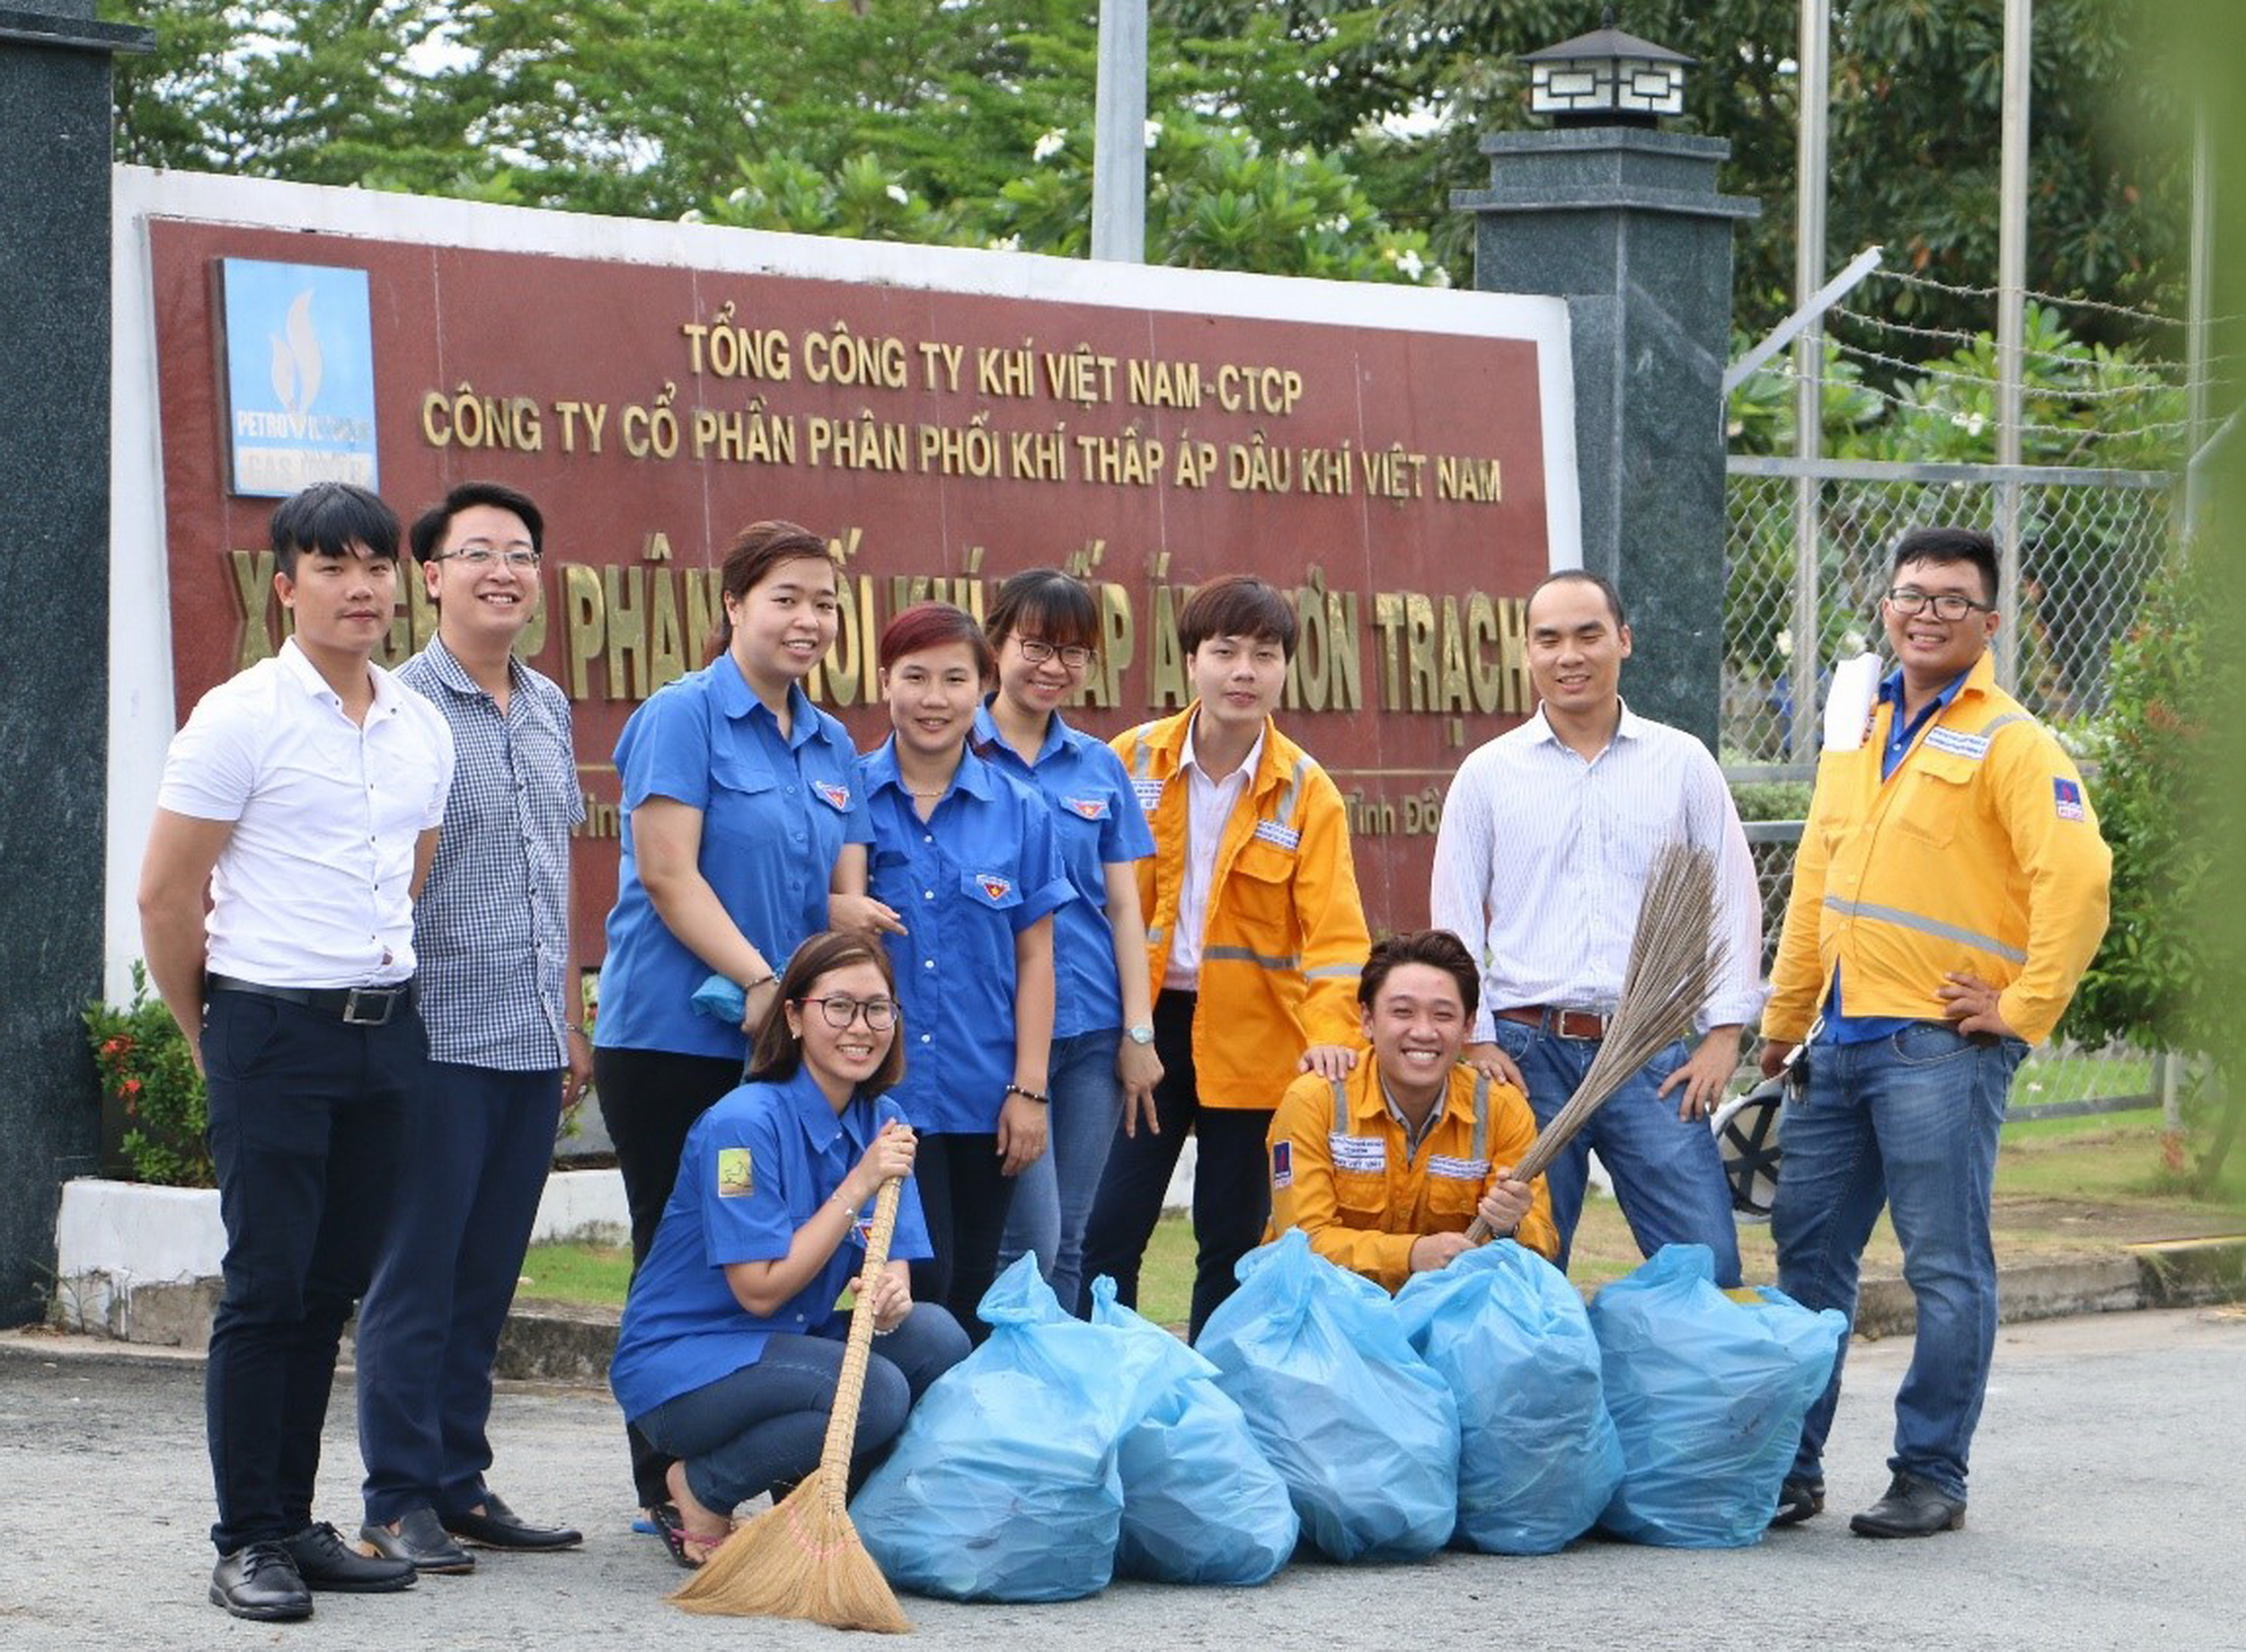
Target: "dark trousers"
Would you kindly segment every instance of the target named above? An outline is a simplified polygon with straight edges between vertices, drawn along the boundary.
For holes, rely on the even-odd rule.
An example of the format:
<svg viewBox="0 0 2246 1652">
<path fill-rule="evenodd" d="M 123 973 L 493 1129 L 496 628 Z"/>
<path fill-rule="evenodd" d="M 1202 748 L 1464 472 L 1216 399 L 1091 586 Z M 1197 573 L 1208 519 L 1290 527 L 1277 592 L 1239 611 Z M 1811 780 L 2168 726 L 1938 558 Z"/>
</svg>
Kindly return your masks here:
<svg viewBox="0 0 2246 1652">
<path fill-rule="evenodd" d="M 258 995 L 217 990 L 206 1002 L 201 1042 L 207 1077 L 209 1143 L 217 1174 L 227 1247 L 206 1368 L 207 1430 L 219 1515 L 211 1539 L 222 1554 L 255 1541 L 287 1537 L 310 1525 L 321 1440 L 342 1325 L 369 1278 L 403 1152 L 402 1108 L 422 1080 L 427 1047 L 419 1015 L 402 1004 L 383 1027 L 348 1025 L 333 1014 Z"/>
<path fill-rule="evenodd" d="M 995 1134 L 927 1133 L 918 1135 L 913 1180 L 919 1193 L 933 1257 L 910 1264 L 914 1300 L 942 1305 L 977 1346 L 990 1330 L 975 1312 L 995 1276 L 997 1258 L 1013 1195 L 1015 1181 L 1001 1172 Z"/>
<path fill-rule="evenodd" d="M 1141 1259 L 1162 1213 L 1163 1200 L 1188 1133 L 1198 1138 L 1192 1212 L 1198 1250 L 1189 1337 L 1197 1338 L 1207 1318 L 1235 1290 L 1234 1265 L 1260 1242 L 1271 1214 L 1266 1143 L 1274 1109 L 1209 1109 L 1199 1105 L 1190 1046 L 1196 995 L 1164 990 L 1154 1005 L 1154 1027 L 1164 1075 L 1154 1092 L 1159 1133 L 1140 1126 L 1135 1135 L 1117 1131 L 1087 1232 L 1083 1273 L 1088 1303 L 1090 1282 L 1104 1273 L 1116 1279 L 1118 1301 L 1136 1307 Z"/>
<path fill-rule="evenodd" d="M 694 1120 L 741 1082 L 741 1065 L 732 1059 L 659 1051 L 595 1047 L 595 1084 L 605 1126 L 614 1145 L 627 1201 L 634 1269 L 644 1259 L 675 1183 L 685 1138 Z M 635 1426 L 626 1425 L 638 1501 L 647 1508 L 670 1500 L 666 1477 L 671 1459 L 653 1448 Z"/>
<path fill-rule="evenodd" d="M 403 1110 L 415 1164 L 400 1180 L 395 1207 L 359 1317 L 356 1347 L 366 1516 L 370 1523 L 387 1524 L 417 1506 L 448 1515 L 473 1510 L 484 1501 L 492 1365 L 552 1161 L 561 1101 L 560 1071 L 510 1072 L 434 1061 Z"/>
</svg>

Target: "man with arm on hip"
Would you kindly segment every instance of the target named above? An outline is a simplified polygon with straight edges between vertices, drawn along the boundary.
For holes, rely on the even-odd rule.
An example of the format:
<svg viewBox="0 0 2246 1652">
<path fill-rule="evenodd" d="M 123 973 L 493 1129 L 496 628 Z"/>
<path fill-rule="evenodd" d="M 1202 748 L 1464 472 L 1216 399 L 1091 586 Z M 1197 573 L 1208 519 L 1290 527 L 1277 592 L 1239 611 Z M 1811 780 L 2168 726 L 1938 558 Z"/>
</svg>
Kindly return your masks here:
<svg viewBox="0 0 2246 1652">
<path fill-rule="evenodd" d="M 1881 614 L 1899 666 L 1883 681 L 1861 744 L 1824 753 L 1799 851 L 1764 1021 L 1763 1071 L 1774 1074 L 1822 1012 L 1803 1089 L 1784 1103 L 1783 1160 L 1771 1221 L 1782 1289 L 1808 1307 L 1855 1312 L 1861 1255 L 1883 1204 L 1890 1209 L 1918 1319 L 1911 1364 L 1899 1391 L 1888 1494 L 1850 1523 L 1862 1536 L 1923 1536 L 1963 1525 L 1968 1449 L 1982 1406 L 1997 1323 L 1997 1288 L 1990 1229 L 1993 1172 L 2012 1074 L 2030 1044 L 2049 1036 L 2105 931 L 2110 863 L 2076 768 L 2052 736 L 1997 685 L 1987 644 L 1998 628 L 1996 552 L 1989 534 L 1960 529 L 1920 529 L 1898 543 Z M 1793 1524 L 1822 1510 L 1822 1452 L 1839 1395 L 1838 1361 L 1826 1391 L 1811 1409 L 1773 1524 Z"/>
<path fill-rule="evenodd" d="M 414 915 L 421 1012 L 430 1043 L 427 1081 L 406 1100 L 407 1134 L 417 1148 L 361 1312 L 356 1344 L 367 1548 L 434 1573 L 467 1573 L 475 1563 L 462 1542 L 496 1550 L 549 1550 L 575 1546 L 579 1532 L 526 1523 L 485 1484 L 492 1366 L 552 1160 L 560 1109 L 588 1082 L 591 1053 L 570 1008 L 569 831 L 583 817 L 566 696 L 513 654 L 539 604 L 544 520 L 535 502 L 510 488 L 472 481 L 413 523 L 412 554 L 439 618 L 437 638 L 397 675 L 441 712 L 453 731 L 458 762 L 437 853 Z"/>
<path fill-rule="evenodd" d="M 1618 692 L 1621 664 L 1631 655 L 1631 635 L 1615 587 L 1600 576 L 1571 570 L 1549 576 L 1531 595 L 1526 610 L 1528 667 L 1542 704 L 1531 719 L 1470 755 L 1449 788 L 1437 835 L 1430 901 L 1432 923 L 1480 943 L 1486 986 L 1467 1060 L 1525 1089 L 1540 1127 L 1561 1111 L 1596 1056 L 1617 1000 L 1647 882 L 1661 847 L 1676 841 L 1715 854 L 1719 898 L 1713 931 L 1726 944 L 1725 966 L 1702 1011 L 1696 1043 L 1673 1042 L 1624 1084 L 1551 1165 L 1546 1177 L 1563 1268 L 1585 1197 L 1589 1152 L 1596 1149 L 1643 1255 L 1676 1241 L 1708 1245 L 1720 1285 L 1739 1284 L 1739 1262 L 1729 1192 L 1706 1116 L 1721 1099 L 1738 1060 L 1740 1029 L 1759 1007 L 1760 903 L 1744 832 L 1715 760 L 1690 734 L 1631 714 Z"/>
<path fill-rule="evenodd" d="M 210 1600 L 236 1616 L 272 1621 L 309 1617 L 313 1588 L 376 1593 L 411 1586 L 411 1565 L 355 1553 L 311 1513 L 322 1433 L 343 1322 L 367 1280 L 404 1150 L 403 1107 L 421 1082 L 427 1047 L 415 1007 L 412 902 L 433 854 L 454 764 L 451 733 L 435 710 L 371 661 L 395 618 L 399 524 L 374 494 L 346 483 L 320 483 L 279 504 L 270 520 L 275 591 L 295 624 L 280 652 L 208 693 L 170 745 L 143 869 L 138 904 L 150 975 L 204 1071 L 226 1245 L 207 1365 L 207 1426 L 218 1508 Z"/>
</svg>

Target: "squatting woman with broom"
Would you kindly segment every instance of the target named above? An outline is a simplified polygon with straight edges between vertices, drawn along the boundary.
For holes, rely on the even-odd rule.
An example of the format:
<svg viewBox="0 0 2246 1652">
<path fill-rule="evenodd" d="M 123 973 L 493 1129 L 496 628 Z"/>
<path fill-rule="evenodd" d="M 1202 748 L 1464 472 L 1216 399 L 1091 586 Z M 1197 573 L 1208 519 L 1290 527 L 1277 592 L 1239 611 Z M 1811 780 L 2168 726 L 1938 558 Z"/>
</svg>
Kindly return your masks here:
<svg viewBox="0 0 2246 1652">
<path fill-rule="evenodd" d="M 681 1565 L 698 1568 L 727 1536 L 738 1504 L 808 1474 L 818 1463 L 843 1361 L 849 1317 L 836 1303 L 853 1283 L 871 1298 L 878 1344 L 866 1373 L 852 1453 L 858 1463 L 887 1446 L 927 1385 L 968 1353 L 967 1336 L 941 1305 L 914 1303 L 906 1262 L 930 1254 L 919 1199 L 906 1179 L 889 1260 L 871 1279 L 860 1278 L 869 1209 L 884 1181 L 911 1177 L 917 1138 L 887 1092 L 903 1072 L 902 1036 L 893 976 L 881 945 L 860 933 L 824 933 L 803 943 L 791 957 L 752 1050 L 749 1080 L 719 1101 L 691 1127 L 675 1188 L 630 1294 L 611 1370 L 611 1386 L 626 1415 L 658 1449 L 679 1460 L 668 1469 L 668 1489 L 681 1515 L 670 1544 Z"/>
</svg>

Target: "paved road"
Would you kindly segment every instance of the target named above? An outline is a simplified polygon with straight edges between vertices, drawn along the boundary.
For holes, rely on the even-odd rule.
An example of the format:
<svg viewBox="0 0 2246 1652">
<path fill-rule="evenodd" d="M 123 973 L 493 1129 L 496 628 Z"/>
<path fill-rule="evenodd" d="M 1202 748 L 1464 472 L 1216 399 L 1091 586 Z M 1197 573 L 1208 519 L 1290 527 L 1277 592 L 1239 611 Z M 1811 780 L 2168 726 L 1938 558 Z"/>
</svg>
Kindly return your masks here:
<svg viewBox="0 0 2246 1652">
<path fill-rule="evenodd" d="M 2117 1315 L 2006 1328 L 1978 1448 L 1971 1524 L 1966 1533 L 1921 1542 L 1878 1543 L 1851 1537 L 1844 1516 L 1883 1489 L 1887 1409 L 1909 1345 L 1890 1341 L 1855 1348 L 1832 1463 L 1835 1513 L 1744 1551 L 1671 1551 L 1595 1542 L 1540 1559 L 1445 1556 L 1427 1565 L 1357 1568 L 1298 1564 L 1262 1590 L 1224 1593 L 1121 1585 L 1092 1600 L 1048 1608 L 968 1607 L 906 1599 L 923 1644 L 1066 1652 L 1080 1648 L 2246 1648 L 2246 1504 L 2236 1489 L 2246 1447 L 2246 1313 L 2235 1309 Z M 526 1512 L 575 1519 L 592 1535 L 575 1556 L 487 1559 L 473 1578 L 429 1577 L 404 1596 L 321 1598 L 313 1623 L 269 1627 L 234 1621 L 205 1603 L 209 1488 L 202 1452 L 199 1365 L 176 1360 L 95 1358 L 12 1340 L 0 1350 L 0 1648 L 788 1648 L 843 1644 L 811 1626 L 688 1618 L 659 1602 L 677 1578 L 653 1540 L 627 1532 L 622 1434 L 605 1393 L 526 1384 L 502 1392 L 497 1422 L 501 1489 Z M 322 1514 L 356 1529 L 349 1381 L 338 1389 Z"/>
</svg>

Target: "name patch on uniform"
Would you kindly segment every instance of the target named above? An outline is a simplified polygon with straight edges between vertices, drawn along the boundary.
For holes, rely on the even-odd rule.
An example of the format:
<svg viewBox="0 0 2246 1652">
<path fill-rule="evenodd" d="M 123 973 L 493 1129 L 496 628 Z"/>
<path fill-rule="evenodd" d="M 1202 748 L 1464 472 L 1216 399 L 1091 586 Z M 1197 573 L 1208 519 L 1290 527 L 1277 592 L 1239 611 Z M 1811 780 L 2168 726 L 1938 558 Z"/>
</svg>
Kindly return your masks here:
<svg viewBox="0 0 2246 1652">
<path fill-rule="evenodd" d="M 1163 782 L 1148 777 L 1135 777 L 1131 782 L 1136 796 L 1144 812 L 1151 816 L 1160 805 L 1163 789 Z"/>
<path fill-rule="evenodd" d="M 1986 734 L 1974 735 L 1945 728 L 1938 727 L 1928 730 L 1924 743 L 1927 748 L 1976 760 L 1985 758 L 1991 738 Z"/>
<path fill-rule="evenodd" d="M 1295 852 L 1299 846 L 1301 834 L 1275 821 L 1259 820 L 1254 827 L 1253 835 L 1257 839 L 1272 844 L 1290 852 Z"/>
<path fill-rule="evenodd" d="M 813 789 L 817 795 L 833 808 L 841 811 L 847 811 L 851 799 L 850 788 L 845 785 L 822 782 L 813 782 Z"/>
<path fill-rule="evenodd" d="M 1336 1171 L 1383 1173 L 1385 1170 L 1385 1141 L 1379 1137 L 1364 1137 L 1335 1133 L 1329 1137 L 1331 1158 Z"/>
<path fill-rule="evenodd" d="M 1107 798 L 1096 797 L 1064 797 L 1061 800 L 1066 808 L 1082 818 L 1090 821 L 1108 817 L 1109 805 Z"/>
<path fill-rule="evenodd" d="M 1441 1155 L 1430 1155 L 1427 1167 L 1428 1175 L 1446 1179 L 1473 1181 L 1478 1183 L 1486 1178 L 1490 1168 L 1487 1160 L 1462 1158 Z"/>
<path fill-rule="evenodd" d="M 2080 784 L 2065 777 L 2054 777 L 2055 805 L 2056 813 L 2061 819 L 2080 821 L 2085 818 L 2083 800 Z"/>
<path fill-rule="evenodd" d="M 995 902 L 1002 900 L 1012 890 L 1013 885 L 1011 879 L 995 873 L 985 873 L 977 875 L 977 883 L 987 898 Z"/>
<path fill-rule="evenodd" d="M 1292 1180 L 1292 1141 L 1282 1140 L 1271 1145 L 1270 1155 L 1272 1185 L 1276 1188 L 1290 1187 Z"/>
<path fill-rule="evenodd" d="M 745 1146 L 720 1149 L 716 1158 L 716 1192 L 721 1198 L 748 1197 L 754 1191 L 753 1161 L 750 1150 Z"/>
</svg>

